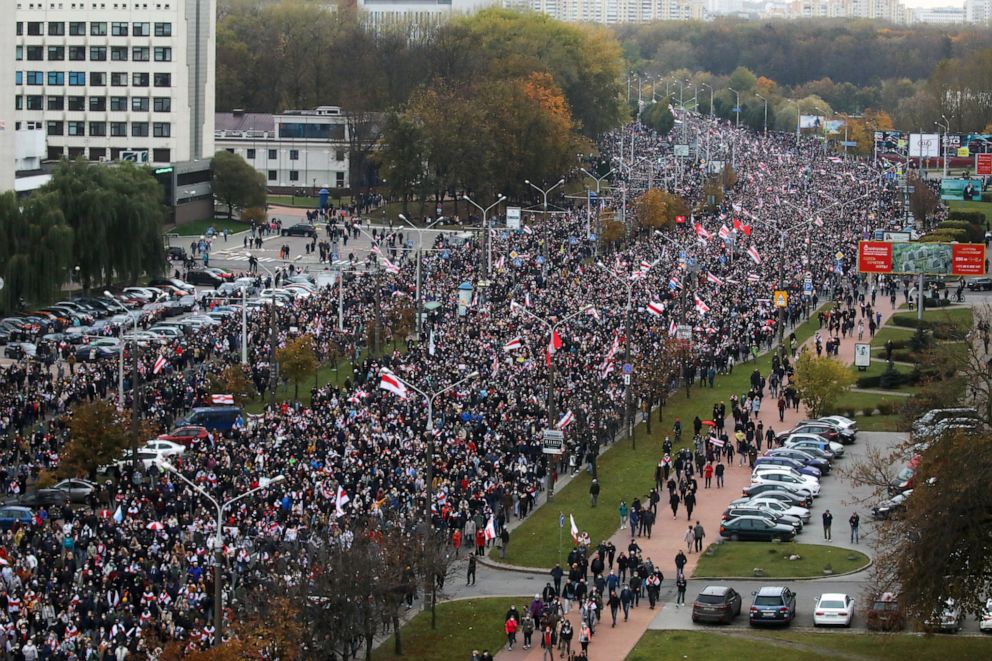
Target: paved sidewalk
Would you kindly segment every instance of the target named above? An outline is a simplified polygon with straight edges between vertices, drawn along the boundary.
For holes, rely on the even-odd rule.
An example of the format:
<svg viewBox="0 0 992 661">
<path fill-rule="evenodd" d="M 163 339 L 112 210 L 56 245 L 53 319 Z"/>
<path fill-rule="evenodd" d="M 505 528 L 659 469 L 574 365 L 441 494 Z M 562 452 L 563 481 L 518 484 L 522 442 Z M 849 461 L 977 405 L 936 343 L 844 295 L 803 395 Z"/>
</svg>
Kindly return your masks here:
<svg viewBox="0 0 992 661">
<path fill-rule="evenodd" d="M 705 546 L 717 539 L 721 516 L 729 501 L 740 496 L 742 489 L 750 483 L 751 470 L 746 466 L 740 467 L 735 455 L 734 466 L 728 465 L 723 489 L 699 489 L 697 504 L 691 519 L 687 520 L 685 508 L 680 507 L 677 516 L 673 519 L 664 494 L 658 508 L 658 513 L 651 540 L 641 537 L 636 540 L 645 558 L 651 559 L 663 572 L 662 601 L 658 608 L 675 607 L 664 599 L 674 598 L 675 556 L 678 550 L 686 548 L 682 537 L 690 523 L 700 522 L 706 531 Z M 654 619 L 659 611 L 649 609 L 645 598 L 638 608 L 631 609 L 629 622 L 618 621 L 616 629 L 611 627 L 608 607 L 601 620 L 589 648 L 591 659 L 622 659 L 626 657 Z M 806 417 L 804 408 L 787 410 L 783 422 L 779 422 L 777 409 L 772 399 L 766 398 L 759 416 L 766 427 L 784 431 Z M 511 652 L 504 650 L 496 657 L 504 661 L 524 659 L 528 661 L 541 661 L 542 649 L 536 647 L 526 651 L 518 648 Z M 856 336 L 842 338 L 837 359 L 846 365 L 853 365 Z M 707 399 L 705 389 L 696 389 L 693 394 L 699 404 L 699 418 L 708 419 L 714 402 Z M 630 529 L 617 531 L 611 539 L 618 552 L 626 550 L 630 540 Z M 698 553 L 688 553 L 687 575 L 691 576 L 698 559 Z M 879 305 L 877 311 L 882 313 L 883 324 L 893 312 L 885 305 Z M 568 617 L 578 632 L 578 609 L 574 607 Z M 645 494 L 630 493 L 626 499 L 628 503 L 636 496 Z M 618 503 L 604 503 L 599 506 L 616 508 Z M 737 369 L 748 369 L 748 363 L 742 363 Z M 826 331 L 820 331 L 824 341 L 827 336 Z M 806 344 L 811 346 L 814 341 L 811 337 Z M 652 465 L 644 470 L 654 470 Z M 502 626 L 497 621 L 492 626 Z M 577 634 L 573 641 L 577 646 Z"/>
</svg>

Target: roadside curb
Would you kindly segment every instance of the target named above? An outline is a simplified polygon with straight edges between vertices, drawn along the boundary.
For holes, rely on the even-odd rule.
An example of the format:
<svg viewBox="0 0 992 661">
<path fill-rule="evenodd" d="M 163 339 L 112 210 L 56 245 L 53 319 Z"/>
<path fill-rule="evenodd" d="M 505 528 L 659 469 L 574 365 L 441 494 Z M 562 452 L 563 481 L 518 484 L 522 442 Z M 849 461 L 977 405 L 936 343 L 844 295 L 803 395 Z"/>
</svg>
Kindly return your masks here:
<svg viewBox="0 0 992 661">
<path fill-rule="evenodd" d="M 491 569 L 520 573 L 531 574 L 547 575 L 550 569 L 544 569 L 505 564 L 493 561 L 485 556 L 477 556 L 478 563 Z"/>
</svg>

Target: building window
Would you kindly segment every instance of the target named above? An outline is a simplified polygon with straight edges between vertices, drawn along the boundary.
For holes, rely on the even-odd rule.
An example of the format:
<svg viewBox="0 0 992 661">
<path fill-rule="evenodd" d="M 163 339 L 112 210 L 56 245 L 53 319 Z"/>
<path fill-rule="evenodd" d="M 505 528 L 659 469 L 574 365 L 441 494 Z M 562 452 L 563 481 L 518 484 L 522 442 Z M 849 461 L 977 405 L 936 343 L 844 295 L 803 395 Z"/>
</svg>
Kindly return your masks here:
<svg viewBox="0 0 992 661">
<path fill-rule="evenodd" d="M 154 25 L 154 35 L 157 37 L 165 37 L 172 36 L 172 24 L 167 22 L 156 22 Z"/>
<path fill-rule="evenodd" d="M 85 36 L 86 30 L 86 22 L 69 22 L 69 36 Z"/>
<path fill-rule="evenodd" d="M 61 46 L 49 46 L 47 50 L 47 59 L 50 61 L 63 61 L 65 58 L 65 47 Z"/>
<path fill-rule="evenodd" d="M 246 159 L 249 160 L 254 160 L 256 157 L 256 150 L 254 149 L 247 149 L 246 152 Z"/>
<path fill-rule="evenodd" d="M 171 87 L 171 73 L 154 73 L 154 87 Z"/>
<path fill-rule="evenodd" d="M 39 71 L 27 71 L 27 85 L 44 85 L 43 72 Z"/>
<path fill-rule="evenodd" d="M 15 85 L 22 85 L 23 83 L 23 72 L 21 71 L 16 71 L 15 74 Z"/>
<path fill-rule="evenodd" d="M 30 45 L 26 47 L 26 59 L 29 61 L 42 61 L 44 58 L 44 50 L 42 46 L 30 46 Z"/>
<path fill-rule="evenodd" d="M 86 57 L 86 50 L 84 46 L 69 46 L 68 57 L 69 61 L 85 61 Z"/>
<path fill-rule="evenodd" d="M 26 104 L 25 106 L 26 110 L 37 110 L 39 111 L 44 109 L 44 97 L 41 95 L 27 95 L 26 98 Z"/>
<path fill-rule="evenodd" d="M 146 37 L 150 36 L 150 23 L 144 22 L 136 22 L 132 24 L 133 32 L 133 36 L 138 37 Z"/>
<path fill-rule="evenodd" d="M 15 49 L 15 60 L 18 61 L 22 61 L 24 56 L 23 53 L 23 47 L 21 46 L 16 46 Z"/>
<path fill-rule="evenodd" d="M 269 149 L 268 152 L 268 159 L 271 160 L 276 160 L 277 158 L 277 150 L 273 149 Z"/>
<path fill-rule="evenodd" d="M 128 61 L 128 47 L 124 46 L 112 46 L 111 49 L 111 61 Z"/>
<path fill-rule="evenodd" d="M 46 131 L 47 135 L 56 136 L 62 136 L 64 133 L 64 125 L 62 121 L 47 121 L 47 129 Z"/>
<path fill-rule="evenodd" d="M 132 111 L 139 112 L 147 112 L 149 108 L 149 99 L 146 97 L 132 97 L 131 102 L 131 107 Z"/>
<path fill-rule="evenodd" d="M 154 47 L 154 60 L 157 62 L 172 62 L 172 47 Z"/>
<path fill-rule="evenodd" d="M 167 148 L 161 148 L 157 149 L 152 149 L 152 158 L 153 162 L 158 163 L 171 163 L 171 150 Z"/>
<path fill-rule="evenodd" d="M 113 137 L 127 137 L 127 122 L 110 122 L 110 135 Z"/>
<path fill-rule="evenodd" d="M 127 22 L 113 22 L 111 25 L 111 35 L 118 37 L 124 37 L 128 36 L 129 27 Z"/>
<path fill-rule="evenodd" d="M 344 172 L 336 172 L 336 188 L 343 188 L 345 184 L 344 183 Z"/>
<path fill-rule="evenodd" d="M 111 96 L 110 107 L 111 111 L 126 111 L 128 98 L 120 96 Z"/>
<path fill-rule="evenodd" d="M 90 72 L 90 83 L 91 87 L 101 87 L 106 86 L 106 80 L 107 76 L 106 72 Z"/>
<path fill-rule="evenodd" d="M 17 23 L 16 21 L 16 35 L 18 36 L 22 36 L 23 34 L 23 22 L 18 21 Z"/>
<path fill-rule="evenodd" d="M 149 61 L 149 47 L 133 47 L 132 50 L 132 59 L 137 62 L 145 62 Z"/>
<path fill-rule="evenodd" d="M 106 122 L 89 122 L 89 132 L 91 136 L 95 136 L 100 137 L 106 136 Z"/>
<path fill-rule="evenodd" d="M 148 122 L 131 122 L 131 137 L 148 137 Z"/>
<path fill-rule="evenodd" d="M 47 109 L 51 111 L 60 111 L 64 110 L 65 106 L 65 101 L 64 97 L 60 96 L 47 96 Z"/>
<path fill-rule="evenodd" d="M 267 173 L 267 180 L 270 181 L 276 181 L 277 177 L 277 171 L 275 170 L 268 170 Z"/>
<path fill-rule="evenodd" d="M 85 97 L 81 96 L 68 96 L 68 110 L 73 112 L 78 111 L 85 111 Z"/>
<path fill-rule="evenodd" d="M 155 112 L 171 112 L 171 97 L 155 97 L 153 107 Z"/>
<path fill-rule="evenodd" d="M 65 76 L 64 72 L 54 71 L 49 71 L 47 74 L 47 84 L 52 86 L 61 85 L 65 85 Z"/>
<path fill-rule="evenodd" d="M 30 36 L 43 36 L 43 22 L 27 22 L 27 34 Z"/>
<path fill-rule="evenodd" d="M 341 162 L 345 161 L 345 152 L 342 150 L 336 150 L 335 155 L 336 161 Z"/>
<path fill-rule="evenodd" d="M 290 170 L 292 171 L 289 171 L 289 180 L 292 181 L 299 181 L 299 172 L 294 170 Z"/>
<path fill-rule="evenodd" d="M 107 36 L 107 22 L 90 22 L 90 36 Z"/>
<path fill-rule="evenodd" d="M 23 97 L 20 95 L 16 95 L 15 98 L 15 110 L 19 110 L 17 111 L 23 110 Z"/>
<path fill-rule="evenodd" d="M 48 22 L 48 36 L 63 36 L 65 33 L 65 22 Z"/>
<path fill-rule="evenodd" d="M 69 86 L 85 86 L 86 82 L 86 72 L 75 72 L 69 71 Z"/>
<path fill-rule="evenodd" d="M 85 122 L 79 121 L 71 121 L 67 122 L 68 136 L 85 136 Z"/>
<path fill-rule="evenodd" d="M 165 122 L 157 122 L 153 124 L 153 137 L 165 138 L 166 137 L 171 137 L 171 123 Z"/>
<path fill-rule="evenodd" d="M 92 61 L 106 61 L 107 57 L 107 48 L 103 46 L 91 46 L 89 53 L 89 59 Z"/>
<path fill-rule="evenodd" d="M 128 74 L 125 72 L 111 72 L 111 86 L 116 87 L 128 87 Z"/>
<path fill-rule="evenodd" d="M 139 87 L 148 87 L 149 83 L 149 73 L 142 73 L 136 72 L 132 74 L 132 86 Z"/>
<path fill-rule="evenodd" d="M 299 150 L 293 149 L 292 148 L 289 152 L 289 160 L 294 161 L 299 160 Z"/>
<path fill-rule="evenodd" d="M 88 103 L 90 111 L 102 112 L 106 111 L 107 103 L 106 97 L 99 97 L 89 97 Z"/>
<path fill-rule="evenodd" d="M 99 161 L 105 159 L 107 151 L 106 148 L 97 148 L 91 147 L 89 150 L 89 157 L 91 161 Z"/>
</svg>

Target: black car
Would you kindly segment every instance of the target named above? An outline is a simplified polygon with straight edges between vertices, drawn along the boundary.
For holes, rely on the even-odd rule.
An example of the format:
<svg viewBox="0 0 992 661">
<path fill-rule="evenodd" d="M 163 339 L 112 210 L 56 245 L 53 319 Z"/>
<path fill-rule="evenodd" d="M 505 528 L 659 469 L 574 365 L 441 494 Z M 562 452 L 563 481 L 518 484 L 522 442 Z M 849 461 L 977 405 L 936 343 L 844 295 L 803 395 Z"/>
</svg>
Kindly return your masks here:
<svg viewBox="0 0 992 661">
<path fill-rule="evenodd" d="M 225 281 L 216 275 L 208 271 L 200 269 L 192 270 L 187 273 L 186 282 L 193 285 L 209 286 L 216 288 Z"/>
<path fill-rule="evenodd" d="M 754 597 L 749 612 L 749 623 L 753 626 L 765 624 L 780 624 L 789 625 L 794 619 L 796 615 L 796 595 L 788 587 L 763 587 L 753 593 Z"/>
<path fill-rule="evenodd" d="M 63 506 L 69 503 L 70 499 L 69 493 L 61 489 L 45 488 L 8 499 L 3 505 L 14 505 L 33 508 L 57 506 Z"/>
<path fill-rule="evenodd" d="M 98 346 L 82 345 L 77 348 L 75 353 L 77 362 L 96 362 L 111 358 L 118 357 L 119 350 L 117 347 L 102 345 Z"/>
<path fill-rule="evenodd" d="M 166 256 L 169 261 L 185 261 L 187 258 L 187 254 L 183 247 L 176 246 L 170 246 L 166 248 Z"/>
<path fill-rule="evenodd" d="M 782 489 L 776 485 L 772 484 L 753 484 L 743 489 L 743 496 L 753 497 L 767 493 L 774 492 L 776 498 L 782 499 L 782 494 L 788 494 L 791 498 L 793 504 L 808 508 L 812 506 L 813 500 L 812 496 L 804 497 L 800 494 Z"/>
<path fill-rule="evenodd" d="M 301 236 L 313 238 L 317 237 L 317 229 L 312 225 L 304 223 L 300 223 L 281 230 L 281 236 Z"/>
<path fill-rule="evenodd" d="M 967 288 L 972 291 L 987 291 L 992 290 L 992 278 L 988 277 L 975 277 L 967 280 Z"/>
<path fill-rule="evenodd" d="M 733 588 L 725 586 L 707 586 L 700 593 L 692 605 L 692 622 L 713 622 L 729 624 L 740 614 L 742 607 L 742 597 Z"/>
<path fill-rule="evenodd" d="M 791 525 L 783 523 L 778 523 L 767 517 L 761 516 L 749 516 L 741 516 L 721 522 L 719 532 L 722 537 L 735 541 L 759 541 L 770 542 L 775 540 L 786 541 L 792 540 L 796 534 L 795 528 Z"/>
</svg>

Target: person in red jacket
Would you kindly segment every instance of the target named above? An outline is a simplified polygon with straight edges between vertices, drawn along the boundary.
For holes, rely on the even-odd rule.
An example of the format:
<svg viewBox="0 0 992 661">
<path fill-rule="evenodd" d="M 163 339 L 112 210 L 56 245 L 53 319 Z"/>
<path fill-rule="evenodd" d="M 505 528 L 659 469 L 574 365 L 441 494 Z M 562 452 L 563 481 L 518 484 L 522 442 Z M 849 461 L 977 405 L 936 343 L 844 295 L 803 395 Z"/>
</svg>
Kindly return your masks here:
<svg viewBox="0 0 992 661">
<path fill-rule="evenodd" d="M 483 556 L 486 542 L 484 530 L 480 528 L 481 529 L 476 530 L 475 537 L 476 555 Z"/>
<path fill-rule="evenodd" d="M 517 620 L 512 617 L 506 619 L 505 624 L 505 631 L 507 638 L 507 649 L 512 651 L 516 640 L 516 633 L 518 626 Z"/>
<path fill-rule="evenodd" d="M 714 470 L 712 461 L 705 465 L 703 473 L 704 479 L 704 488 L 710 488 Z"/>
</svg>

